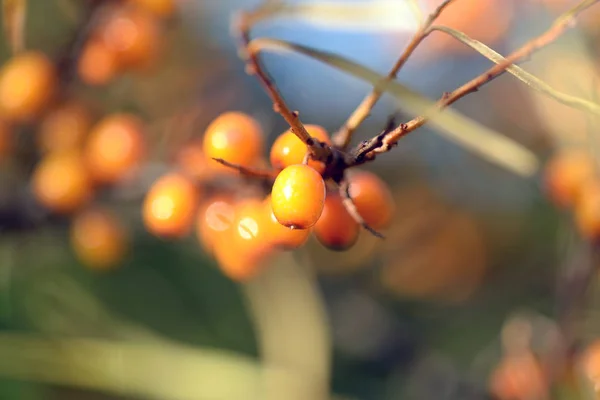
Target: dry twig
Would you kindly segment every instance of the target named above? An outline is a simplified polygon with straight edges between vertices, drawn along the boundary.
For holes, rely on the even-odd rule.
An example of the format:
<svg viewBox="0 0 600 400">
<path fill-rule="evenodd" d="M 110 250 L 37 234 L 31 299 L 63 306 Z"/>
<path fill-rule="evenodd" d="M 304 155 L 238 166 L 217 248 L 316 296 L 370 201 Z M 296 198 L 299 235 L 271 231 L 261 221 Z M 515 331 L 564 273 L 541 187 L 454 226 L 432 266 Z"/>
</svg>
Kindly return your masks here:
<svg viewBox="0 0 600 400">
<path fill-rule="evenodd" d="M 215 161 L 227 167 L 237 170 L 240 174 L 251 177 L 270 180 L 274 180 L 277 176 L 277 172 L 272 170 L 263 170 L 231 163 L 223 159 L 219 158 L 211 158 Z"/>
<path fill-rule="evenodd" d="M 354 111 L 345 123 L 333 137 L 333 143 L 343 149 L 347 148 L 351 140 L 353 133 L 363 121 L 367 118 L 371 111 L 382 95 L 384 91 L 375 88 L 362 102 Z M 436 8 L 421 25 L 410 41 L 405 49 L 388 74 L 384 82 L 388 82 L 395 78 L 397 74 L 420 44 L 431 32 L 429 28 L 444 10 L 448 6 L 456 0 L 446 0 Z"/>
</svg>

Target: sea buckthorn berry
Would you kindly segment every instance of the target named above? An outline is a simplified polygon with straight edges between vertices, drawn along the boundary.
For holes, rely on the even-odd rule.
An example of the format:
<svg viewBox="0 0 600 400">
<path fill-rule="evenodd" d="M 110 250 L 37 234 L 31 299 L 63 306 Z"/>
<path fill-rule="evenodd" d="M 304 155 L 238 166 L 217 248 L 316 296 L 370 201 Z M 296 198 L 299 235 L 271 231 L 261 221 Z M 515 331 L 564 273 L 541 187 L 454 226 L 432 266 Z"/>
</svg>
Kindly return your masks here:
<svg viewBox="0 0 600 400">
<path fill-rule="evenodd" d="M 234 170 L 218 163 L 211 159 L 216 158 L 223 159 L 231 163 L 246 166 L 253 166 L 260 161 L 262 155 L 264 144 L 263 132 L 260 126 L 256 120 L 250 116 L 240 112 L 227 112 L 222 114 L 211 122 L 207 128 L 203 140 L 203 150 L 205 155 L 210 162 L 210 166 L 216 171 L 230 173 L 238 173 Z"/>
<path fill-rule="evenodd" d="M 258 274 L 273 250 L 266 238 L 264 206 L 262 202 L 256 199 L 249 199 L 238 204 L 235 210 L 235 218 L 231 228 L 225 231 L 223 235 L 217 237 L 214 244 L 215 256 L 224 274 L 234 280 L 242 281 L 250 279 Z"/>
<path fill-rule="evenodd" d="M 583 186 L 583 183 L 593 176 L 595 169 L 594 162 L 590 154 L 582 149 L 569 149 L 561 152 L 554 156 L 546 166 L 545 175 L 545 182 L 547 190 L 552 200 L 558 205 L 562 207 L 569 207 L 574 205 Z"/>
<path fill-rule="evenodd" d="M 307 241 L 311 231 L 310 229 L 292 229 L 279 223 L 274 214 L 272 209 L 271 196 L 268 196 L 264 203 L 265 223 L 265 227 L 269 243 L 274 247 L 283 250 L 292 250 L 301 247 Z"/>
<path fill-rule="evenodd" d="M 101 26 L 98 35 L 109 50 L 115 54 L 119 65 L 124 68 L 145 68 L 149 66 L 156 60 L 161 40 L 160 31 L 158 24 L 151 15 L 135 7 L 126 7 L 118 7 L 108 16 L 106 21 Z"/>
<path fill-rule="evenodd" d="M 54 95 L 57 84 L 56 73 L 54 66 L 47 56 L 40 52 L 30 51 L 15 56 L 4 65 L 0 71 L 0 112 L 4 118 L 20 122 L 30 120 L 38 116 L 48 104 Z"/>
<path fill-rule="evenodd" d="M 52 109 L 42 120 L 37 134 L 38 146 L 42 152 L 57 151 L 63 151 L 79 149 L 83 145 L 85 137 L 90 129 L 92 124 L 92 116 L 89 110 L 81 104 L 74 101 L 69 101 L 58 106 Z"/>
<path fill-rule="evenodd" d="M 271 148 L 270 157 L 271 164 L 274 168 L 281 169 L 291 165 L 302 163 L 308 151 L 307 147 L 290 129 L 279 136 L 274 142 Z M 317 140 L 331 145 L 331 141 L 327 132 L 323 127 L 309 124 L 304 126 L 312 137 Z M 325 170 L 325 164 L 314 160 L 309 160 L 308 165 L 316 169 L 320 174 Z"/>
<path fill-rule="evenodd" d="M 169 17 L 174 14 L 175 10 L 175 5 L 174 0 L 129 0 L 134 4 L 159 17 L 164 18 Z"/>
<path fill-rule="evenodd" d="M 320 243 L 331 250 L 340 251 L 346 250 L 355 244 L 358 238 L 360 231 L 360 226 L 351 216 L 344 205 L 341 196 L 336 192 L 329 192 L 326 197 L 323 210 L 321 216 L 315 225 L 313 231 L 315 236 Z"/>
<path fill-rule="evenodd" d="M 85 148 L 86 161 L 94 179 L 102 183 L 114 183 L 122 179 L 138 167 L 145 153 L 144 128 L 142 121 L 134 115 L 128 114 L 114 114 L 106 117 L 95 125 L 90 132 Z"/>
<path fill-rule="evenodd" d="M 380 179 L 377 175 L 367 171 L 359 171 L 349 176 L 349 192 L 358 212 L 365 222 L 373 229 L 381 229 L 385 228 L 390 224 L 395 212 L 395 205 L 393 197 L 386 183 Z"/>
<path fill-rule="evenodd" d="M 234 202 L 231 198 L 224 196 L 220 196 L 209 200 L 199 208 L 196 219 L 196 234 L 197 238 L 207 252 L 212 253 L 214 248 L 214 244 L 219 235 L 231 228 L 235 215 L 235 206 Z"/>
<path fill-rule="evenodd" d="M 50 153 L 42 159 L 36 167 L 32 179 L 32 189 L 37 199 L 42 205 L 55 212 L 60 213 L 68 213 L 76 210 L 90 200 L 92 193 L 91 181 L 83 159 L 80 153 L 75 151 L 67 152 Z"/>
<path fill-rule="evenodd" d="M 583 183 L 582 188 L 575 203 L 575 222 L 582 236 L 593 241 L 600 239 L 600 181 L 591 178 L 591 180 Z"/>
<path fill-rule="evenodd" d="M 124 228 L 118 218 L 109 211 L 97 208 L 84 211 L 75 217 L 72 223 L 70 231 L 70 237 L 72 246 L 78 258 L 82 263 L 90 268 L 97 270 L 103 270 L 112 269 L 120 263 L 126 254 L 127 248 L 127 236 Z"/>
<path fill-rule="evenodd" d="M 95 38 L 91 38 L 85 45 L 77 63 L 77 72 L 80 79 L 85 83 L 92 86 L 99 86 L 107 84 L 114 79 L 119 72 L 119 67 L 116 54 L 103 42 Z"/>
<path fill-rule="evenodd" d="M 305 229 L 309 228 L 315 224 L 321 215 L 324 204 L 326 192 L 325 185 L 322 176 L 314 169 L 306 165 L 299 164 L 289 166 L 282 170 L 278 175 L 272 187 L 271 200 L 273 213 L 277 220 L 284 226 L 296 229 Z"/>
<path fill-rule="evenodd" d="M 169 238 L 178 238 L 186 236 L 190 231 L 194 221 L 194 217 L 200 196 L 197 189 L 192 181 L 184 175 L 177 173 L 169 173 L 159 178 L 152 186 L 145 197 L 142 209 L 142 215 L 144 223 L 149 232 L 157 236 Z"/>
<path fill-rule="evenodd" d="M 489 384 L 491 393 L 501 400 L 542 399 L 548 398 L 548 394 L 549 383 L 543 372 L 539 363 L 533 355 L 529 354 L 521 355 L 507 355 L 500 363 L 493 372 Z"/>
<path fill-rule="evenodd" d="M 597 339 L 589 344 L 582 353 L 577 363 L 577 368 L 585 378 L 590 385 L 589 386 L 596 396 L 596 399 L 600 391 L 600 340 Z"/>
</svg>

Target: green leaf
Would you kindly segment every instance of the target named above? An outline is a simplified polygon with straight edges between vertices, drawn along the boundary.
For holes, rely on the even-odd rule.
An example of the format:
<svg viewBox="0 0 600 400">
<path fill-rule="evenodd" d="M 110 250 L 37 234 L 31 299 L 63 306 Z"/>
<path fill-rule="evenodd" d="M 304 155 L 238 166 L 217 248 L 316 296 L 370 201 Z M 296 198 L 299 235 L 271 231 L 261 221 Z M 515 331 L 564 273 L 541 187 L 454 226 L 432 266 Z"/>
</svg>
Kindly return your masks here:
<svg viewBox="0 0 600 400">
<path fill-rule="evenodd" d="M 281 40 L 269 38 L 257 38 L 250 42 L 249 50 L 255 52 L 266 50 L 292 52 L 303 54 L 360 79 L 369 82 L 375 89 L 389 93 L 395 97 L 401 110 L 413 115 L 427 115 L 430 124 L 434 125 L 438 131 L 448 138 L 488 160 L 524 177 L 529 177 L 535 174 L 539 168 L 539 161 L 533 153 L 522 145 L 450 108 L 438 111 L 435 103 L 419 93 L 396 81 L 385 82 L 385 76 L 359 64 L 334 54 Z"/>
<path fill-rule="evenodd" d="M 25 45 L 25 21 L 27 6 L 27 0 L 3 0 L 2 6 L 4 33 L 8 43 L 13 53 L 19 52 L 23 50 Z"/>
</svg>

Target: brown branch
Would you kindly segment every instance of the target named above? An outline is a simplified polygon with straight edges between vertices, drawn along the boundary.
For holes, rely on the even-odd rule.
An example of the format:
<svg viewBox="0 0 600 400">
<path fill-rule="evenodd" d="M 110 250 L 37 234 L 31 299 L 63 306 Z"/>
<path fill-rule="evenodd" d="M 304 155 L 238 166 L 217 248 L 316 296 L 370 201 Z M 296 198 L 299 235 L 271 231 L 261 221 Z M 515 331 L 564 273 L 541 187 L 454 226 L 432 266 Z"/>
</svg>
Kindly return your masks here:
<svg viewBox="0 0 600 400">
<path fill-rule="evenodd" d="M 244 12 L 239 14 L 234 26 L 240 37 L 240 57 L 246 60 L 247 66 L 246 70 L 248 74 L 256 76 L 271 99 L 273 103 L 273 109 L 283 117 L 290 126 L 293 133 L 307 146 L 312 158 L 319 161 L 326 162 L 331 158 L 331 151 L 329 147 L 312 138 L 300 120 L 298 112 L 290 109 L 277 89 L 276 85 L 266 72 L 259 61 L 257 52 L 253 51 L 249 48 L 250 38 L 250 30 L 253 22 L 261 19 L 262 15 L 268 13 L 268 10 L 274 5 L 268 2 L 251 12 Z"/>
<path fill-rule="evenodd" d="M 374 229 L 366 223 L 358 211 L 349 192 L 350 186 L 349 182 L 347 180 L 343 180 L 339 185 L 339 192 L 343 203 L 346 209 L 353 219 L 360 225 L 365 229 L 378 238 L 385 239 L 385 237 L 379 232 Z"/>
<path fill-rule="evenodd" d="M 215 161 L 229 168 L 237 170 L 240 174 L 245 175 L 251 177 L 270 180 L 275 179 L 277 175 L 277 171 L 267 170 L 263 170 L 231 163 L 223 159 L 219 158 L 211 158 Z"/>
<path fill-rule="evenodd" d="M 383 91 L 375 88 L 369 95 L 364 98 L 362 102 L 354 111 L 345 123 L 334 136 L 332 140 L 335 145 L 342 149 L 346 149 L 350 143 L 353 133 L 363 121 L 367 118 L 371 111 L 382 95 Z M 411 40 L 384 80 L 381 82 L 388 82 L 395 78 L 398 73 L 423 40 L 432 32 L 429 29 L 445 8 L 457 0 L 446 0 L 436 8 L 420 26 L 413 36 Z"/>
<path fill-rule="evenodd" d="M 401 124 L 382 138 L 377 136 L 362 144 L 354 150 L 355 155 L 363 154 L 361 158 L 357 160 L 357 164 L 373 160 L 377 153 L 383 153 L 388 151 L 404 136 L 422 126 L 428 121 L 431 115 L 442 110 L 468 94 L 476 91 L 481 87 L 504 73 L 512 65 L 525 59 L 535 52 L 555 41 L 559 37 L 567 30 L 575 25 L 577 15 L 600 0 L 584 0 L 570 10 L 559 17 L 546 32 L 531 40 L 508 56 L 501 62 L 492 67 L 485 72 L 453 91 L 444 94 L 430 113 L 415 118 L 407 123 Z"/>
</svg>

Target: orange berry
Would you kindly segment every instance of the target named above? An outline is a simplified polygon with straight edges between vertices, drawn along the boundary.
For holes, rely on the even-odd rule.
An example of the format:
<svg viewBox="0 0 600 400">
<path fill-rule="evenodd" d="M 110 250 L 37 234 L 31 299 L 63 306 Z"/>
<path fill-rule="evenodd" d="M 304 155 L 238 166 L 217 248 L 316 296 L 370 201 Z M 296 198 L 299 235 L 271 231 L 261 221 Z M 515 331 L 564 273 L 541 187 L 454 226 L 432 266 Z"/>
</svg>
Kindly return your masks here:
<svg viewBox="0 0 600 400">
<path fill-rule="evenodd" d="M 78 60 L 77 71 L 80 79 L 85 83 L 89 85 L 96 86 L 105 85 L 115 78 L 119 71 L 119 67 L 116 54 L 101 41 L 97 39 L 91 39 L 86 44 Z"/>
<path fill-rule="evenodd" d="M 13 132 L 8 123 L 0 120 L 0 162 L 8 158 L 13 148 Z"/>
<path fill-rule="evenodd" d="M 562 207 L 568 207 L 574 205 L 581 190 L 584 182 L 593 176 L 595 172 L 594 162 L 589 153 L 581 149 L 569 149 L 561 152 L 554 156 L 547 165 L 545 171 L 545 184 L 550 197 L 556 204 Z"/>
<path fill-rule="evenodd" d="M 233 200 L 225 196 L 221 196 L 209 200 L 208 202 L 199 208 L 196 219 L 196 236 L 207 252 L 212 253 L 214 248 L 214 244 L 218 236 L 229 229 L 233 223 L 235 215 L 235 206 Z"/>
<path fill-rule="evenodd" d="M 583 375 L 589 382 L 591 387 L 597 396 L 600 392 L 600 340 L 596 340 L 588 345 L 588 346 L 580 357 L 577 364 L 578 368 Z"/>
<path fill-rule="evenodd" d="M 101 209 L 91 209 L 83 212 L 75 217 L 71 225 L 70 234 L 71 243 L 77 256 L 81 262 L 92 269 L 101 270 L 105 270 L 113 268 L 122 260 L 125 255 L 127 247 L 127 239 L 125 230 L 118 218 L 108 211 Z"/>
<path fill-rule="evenodd" d="M 30 51 L 15 56 L 6 63 L 0 72 L 0 113 L 7 119 L 21 122 L 30 120 L 38 116 L 48 104 L 53 96 L 57 85 L 56 71 L 54 66 L 47 56 L 40 52 Z"/>
<path fill-rule="evenodd" d="M 326 247 L 332 250 L 339 251 L 346 250 L 354 245 L 358 238 L 360 231 L 360 226 L 347 211 L 339 194 L 335 192 L 329 192 L 326 197 L 322 214 L 314 227 L 314 234 L 318 241 Z"/>
<path fill-rule="evenodd" d="M 301 247 L 308 239 L 310 233 L 310 229 L 292 229 L 279 223 L 272 210 L 271 198 L 270 194 L 264 202 L 265 224 L 265 229 L 267 233 L 268 241 L 273 247 L 283 250 L 292 250 Z"/>
<path fill-rule="evenodd" d="M 170 16 L 174 14 L 175 10 L 175 5 L 174 0 L 131 0 L 133 4 L 134 4 L 159 17 L 165 18 Z"/>
<path fill-rule="evenodd" d="M 503 359 L 493 372 L 490 381 L 490 389 L 491 393 L 501 400 L 542 399 L 548 398 L 548 391 L 549 383 L 544 375 L 540 365 L 533 355 L 529 354 L 521 355 L 508 355 Z"/>
<path fill-rule="evenodd" d="M 184 175 L 177 173 L 169 173 L 159 178 L 152 186 L 145 197 L 142 207 L 142 214 L 144 223 L 149 232 L 157 236 L 172 238 L 177 238 L 186 236 L 190 231 L 194 220 L 194 216 L 200 196 L 197 189 L 192 181 Z"/>
<path fill-rule="evenodd" d="M 271 164 L 274 168 L 281 169 L 291 165 L 302 163 L 308 151 L 306 146 L 290 129 L 279 136 L 274 142 L 271 148 L 270 157 Z M 317 140 L 332 145 L 327 131 L 323 127 L 316 125 L 304 125 L 310 135 Z M 308 165 L 314 168 L 320 173 L 324 172 L 325 166 L 323 163 L 309 159 Z"/>
<path fill-rule="evenodd" d="M 62 151 L 78 149 L 82 146 L 86 135 L 91 127 L 92 121 L 92 116 L 88 109 L 81 104 L 73 101 L 70 101 L 57 106 L 44 117 L 40 125 L 37 133 L 38 145 L 42 152 L 55 151 Z"/>
<path fill-rule="evenodd" d="M 380 229 L 385 228 L 390 224 L 395 212 L 395 203 L 387 184 L 376 175 L 370 172 L 364 171 L 360 171 L 349 176 L 349 192 L 358 212 L 366 223 L 373 229 Z"/>
<path fill-rule="evenodd" d="M 583 184 L 575 204 L 575 222 L 581 234 L 586 238 L 592 240 L 600 239 L 600 182 L 594 179 Z"/>
<path fill-rule="evenodd" d="M 191 177 L 197 180 L 203 180 L 208 178 L 212 175 L 208 160 L 206 158 L 202 150 L 201 144 L 195 143 L 190 143 L 181 148 L 176 155 L 176 163 L 182 171 Z"/>
<path fill-rule="evenodd" d="M 214 244 L 215 256 L 224 274 L 234 280 L 242 281 L 250 279 L 258 274 L 273 250 L 266 239 L 264 204 L 256 199 L 249 199 L 238 204 L 235 210 L 235 218 L 230 228 L 217 237 Z"/>
<path fill-rule="evenodd" d="M 119 65 L 125 68 L 147 68 L 157 57 L 161 38 L 159 26 L 151 15 L 134 7 L 119 7 L 112 12 L 101 26 L 98 35 L 109 50 L 115 54 Z"/>
<path fill-rule="evenodd" d="M 128 114 L 114 114 L 106 117 L 95 125 L 90 133 L 85 148 L 86 160 L 94 179 L 102 183 L 114 183 L 121 179 L 138 167 L 145 153 L 144 128 L 142 121 L 134 115 Z"/>
<path fill-rule="evenodd" d="M 237 173 L 232 169 L 224 166 L 211 159 L 218 158 L 223 159 L 231 163 L 247 166 L 252 166 L 260 161 L 264 144 L 262 129 L 256 120 L 248 115 L 240 112 L 227 112 L 222 114 L 210 123 L 207 128 L 203 140 L 203 150 L 205 155 L 209 161 L 210 166 L 217 171 L 229 173 Z"/>
<path fill-rule="evenodd" d="M 66 213 L 74 211 L 90 200 L 92 193 L 91 181 L 88 173 L 85 167 L 84 161 L 80 153 L 72 151 L 66 152 L 50 153 L 42 159 L 36 167 L 32 179 L 32 189 L 39 202 L 50 210 L 61 213 Z"/>
<path fill-rule="evenodd" d="M 326 193 L 325 186 L 322 176 L 314 169 L 306 165 L 299 164 L 289 166 L 282 170 L 278 175 L 272 187 L 271 200 L 273 213 L 278 221 L 284 226 L 296 229 L 306 229 L 314 225 L 321 215 L 324 205 L 325 197 Z"/>
</svg>

